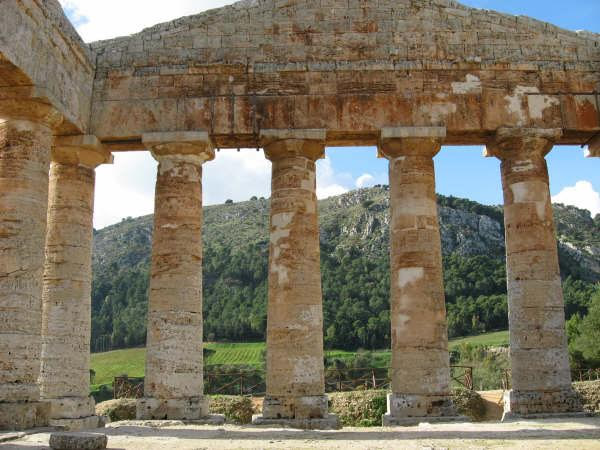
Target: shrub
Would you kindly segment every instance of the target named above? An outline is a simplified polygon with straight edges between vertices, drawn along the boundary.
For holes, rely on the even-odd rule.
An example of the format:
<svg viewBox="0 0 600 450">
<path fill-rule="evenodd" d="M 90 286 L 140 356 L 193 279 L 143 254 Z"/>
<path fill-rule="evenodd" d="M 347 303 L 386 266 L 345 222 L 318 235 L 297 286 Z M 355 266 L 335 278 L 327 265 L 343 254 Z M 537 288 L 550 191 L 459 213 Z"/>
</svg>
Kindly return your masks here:
<svg viewBox="0 0 600 450">
<path fill-rule="evenodd" d="M 474 421 L 481 421 L 485 419 L 486 409 L 484 401 L 477 392 L 466 389 L 459 389 L 461 388 L 452 390 L 452 394 L 454 405 L 459 413 L 469 417 Z"/>
<path fill-rule="evenodd" d="M 100 416 L 105 416 L 109 418 L 111 422 L 127 420 L 132 420 L 136 418 L 136 399 L 130 399 L 123 398 L 119 399 L 115 399 L 99 403 L 95 407 L 96 414 Z"/>
<path fill-rule="evenodd" d="M 336 393 L 329 394 L 330 402 L 330 412 L 337 415 L 340 421 L 343 426 L 358 427 L 376 427 L 382 425 L 382 416 L 387 412 L 387 396 L 388 392 L 384 390 L 369 390 L 367 391 L 359 391 Z M 454 403 L 459 413 L 467 416 L 476 421 L 482 421 L 485 415 L 485 405 L 481 397 L 474 391 L 470 391 L 466 389 L 456 389 L 452 393 Z"/>
<path fill-rule="evenodd" d="M 386 413 L 387 407 L 387 391 L 381 390 L 369 390 L 371 391 L 353 392 L 346 392 L 330 394 L 330 411 L 338 416 L 342 426 L 364 427 L 381 426 L 382 422 L 382 416 Z"/>
<path fill-rule="evenodd" d="M 582 403 L 585 411 L 590 412 L 600 412 L 600 380 L 596 381 L 579 382 L 573 383 L 574 390 L 581 396 Z"/>
<path fill-rule="evenodd" d="M 112 385 L 108 384 L 101 385 L 92 387 L 91 394 L 97 404 L 114 398 Z"/>
<path fill-rule="evenodd" d="M 218 414 L 223 414 L 227 420 L 239 424 L 247 424 L 252 422 L 252 415 L 256 412 L 251 398 L 239 396 L 219 396 L 211 396 L 210 409 L 211 413 Z"/>
</svg>

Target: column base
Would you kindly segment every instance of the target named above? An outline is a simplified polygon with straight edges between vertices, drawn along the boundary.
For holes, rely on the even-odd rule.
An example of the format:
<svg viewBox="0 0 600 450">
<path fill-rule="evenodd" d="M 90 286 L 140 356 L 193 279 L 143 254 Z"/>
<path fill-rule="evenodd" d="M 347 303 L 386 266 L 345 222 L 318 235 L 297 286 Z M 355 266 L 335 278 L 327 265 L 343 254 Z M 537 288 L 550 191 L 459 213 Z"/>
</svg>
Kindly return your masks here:
<svg viewBox="0 0 600 450">
<path fill-rule="evenodd" d="M 467 417 L 458 415 L 451 398 L 449 395 L 431 395 L 397 394 L 392 393 L 387 395 L 387 412 L 382 418 L 383 426 L 406 426 L 417 425 L 422 422 L 436 423 L 443 422 L 468 422 L 471 420 Z"/>
<path fill-rule="evenodd" d="M 50 419 L 71 419 L 86 418 L 95 415 L 95 400 L 91 397 L 62 397 L 60 398 L 45 398 L 44 401 L 50 402 Z"/>
<path fill-rule="evenodd" d="M 341 428 L 338 417 L 332 414 L 328 414 L 321 418 L 307 418 L 303 419 L 287 418 L 266 418 L 262 415 L 254 415 L 252 418 L 252 425 L 261 426 L 291 428 L 307 430 L 333 430 Z"/>
<path fill-rule="evenodd" d="M 147 397 L 138 399 L 136 409 L 136 418 L 142 420 L 201 420 L 209 416 L 209 400 L 203 396 L 198 397 L 163 399 Z"/>
<path fill-rule="evenodd" d="M 95 400 L 91 397 L 63 397 L 59 398 L 43 399 L 50 403 L 49 426 L 56 427 L 68 431 L 75 431 L 98 428 L 104 425 L 99 417 L 95 415 Z"/>
<path fill-rule="evenodd" d="M 50 402 L 41 401 L 39 402 L 0 402 L 0 430 L 23 430 L 41 427 L 47 427 L 48 425 L 50 410 Z"/>
<path fill-rule="evenodd" d="M 328 415 L 328 399 L 326 395 L 321 395 L 317 396 L 288 396 L 266 396 L 263 402 L 263 413 L 261 417 L 265 419 L 303 419 L 322 419 Z"/>
<path fill-rule="evenodd" d="M 518 418 L 541 418 L 541 416 L 571 415 L 574 413 L 581 413 L 583 409 L 580 395 L 572 389 L 563 389 L 565 390 L 547 392 L 541 391 L 518 391 L 512 390 L 504 392 L 504 411 L 503 420 L 508 420 Z"/>
</svg>

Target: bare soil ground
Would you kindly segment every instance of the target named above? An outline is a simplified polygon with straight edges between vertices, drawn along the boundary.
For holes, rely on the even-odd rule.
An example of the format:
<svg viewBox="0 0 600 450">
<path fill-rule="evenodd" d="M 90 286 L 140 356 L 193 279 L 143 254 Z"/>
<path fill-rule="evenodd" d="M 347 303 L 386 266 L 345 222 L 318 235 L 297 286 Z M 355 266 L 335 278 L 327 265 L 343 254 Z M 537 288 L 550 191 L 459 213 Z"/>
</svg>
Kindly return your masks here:
<svg viewBox="0 0 600 450">
<path fill-rule="evenodd" d="M 422 424 L 417 427 L 395 428 L 347 428 L 337 431 L 304 431 L 285 429 L 259 428 L 247 426 L 197 426 L 172 423 L 168 426 L 155 427 L 145 426 L 138 422 L 123 422 L 113 423 L 103 430 L 109 437 L 108 445 L 110 449 L 266 449 L 342 449 L 346 450 L 361 449 L 489 449 L 600 449 L 600 417 L 586 418 L 526 421 L 507 423 L 490 422 L 486 423 Z M 2 450 L 48 449 L 49 433 L 25 436 L 18 440 L 0 444 Z"/>
</svg>

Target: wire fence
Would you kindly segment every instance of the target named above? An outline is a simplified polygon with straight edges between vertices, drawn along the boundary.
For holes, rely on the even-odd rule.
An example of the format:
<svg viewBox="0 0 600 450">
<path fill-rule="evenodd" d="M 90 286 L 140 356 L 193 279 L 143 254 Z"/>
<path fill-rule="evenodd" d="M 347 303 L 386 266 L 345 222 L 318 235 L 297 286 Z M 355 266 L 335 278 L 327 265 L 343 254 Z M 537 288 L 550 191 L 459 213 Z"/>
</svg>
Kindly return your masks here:
<svg viewBox="0 0 600 450">
<path fill-rule="evenodd" d="M 572 370 L 572 381 L 595 381 L 600 380 L 600 368 L 596 368 L 592 369 L 578 369 Z"/>
<path fill-rule="evenodd" d="M 264 396 L 266 391 L 266 375 L 265 370 L 260 368 L 239 370 L 233 369 L 229 370 L 207 370 L 204 375 L 204 392 L 208 395 L 227 395 Z M 340 368 L 330 367 L 325 370 L 325 389 L 327 393 L 377 389 L 386 390 L 390 388 L 392 369 L 388 367 L 378 368 Z M 144 378 L 136 377 L 121 376 L 114 378 L 113 386 L 114 398 L 139 398 L 143 396 L 144 388 Z M 473 368 L 468 366 L 451 366 L 451 378 L 457 384 L 469 390 L 473 390 Z"/>
</svg>

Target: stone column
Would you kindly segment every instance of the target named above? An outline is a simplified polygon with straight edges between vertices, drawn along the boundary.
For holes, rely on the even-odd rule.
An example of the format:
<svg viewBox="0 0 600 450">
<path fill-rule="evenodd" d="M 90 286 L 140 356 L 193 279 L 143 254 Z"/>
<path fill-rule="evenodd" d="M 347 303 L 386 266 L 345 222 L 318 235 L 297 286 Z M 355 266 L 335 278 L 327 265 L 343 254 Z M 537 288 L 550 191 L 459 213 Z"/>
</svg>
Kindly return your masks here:
<svg viewBox="0 0 600 450">
<path fill-rule="evenodd" d="M 381 131 L 380 154 L 389 160 L 390 208 L 390 242 L 391 288 L 390 292 L 392 349 L 392 393 L 388 395 L 388 409 L 383 418 L 384 425 L 408 425 L 424 421 L 444 421 L 456 419 L 450 392 L 450 375 L 441 245 L 435 188 L 434 157 L 439 151 L 446 134 L 445 128 L 433 127 L 429 128 L 388 128 Z"/>
<path fill-rule="evenodd" d="M 48 406 L 40 402 L 40 392 L 37 382 L 40 369 L 42 301 L 42 280 L 48 192 L 48 175 L 53 129 L 60 121 L 58 114 L 45 105 L 33 106 L 24 114 L 11 119 L 0 116 L 0 429 L 22 429 L 47 425 Z"/>
<path fill-rule="evenodd" d="M 149 133 L 143 136 L 144 143 L 159 163 L 155 196 L 155 207 L 151 275 L 149 295 L 145 387 L 145 398 L 138 400 L 137 415 L 138 419 L 158 419 L 199 420 L 209 416 L 208 402 L 203 393 L 202 296 L 202 163 L 214 159 L 214 149 L 208 134 L 204 132 Z"/>
<path fill-rule="evenodd" d="M 90 394 L 91 280 L 91 272 L 95 168 L 102 163 L 112 162 L 112 155 L 103 149 L 96 136 L 57 137 L 51 154 L 48 218 L 42 300 L 43 305 L 41 370 L 39 380 L 42 398 L 50 402 L 50 425 L 72 430 L 97 428 L 99 419 L 95 414 L 94 401 Z"/>
<path fill-rule="evenodd" d="M 552 148 L 561 135 L 561 130 L 531 129 L 500 129 L 494 141 L 487 146 L 486 155 L 501 158 L 506 242 L 512 388 L 505 396 L 505 417 L 513 416 L 580 411 L 581 405 L 572 389 L 565 326 L 564 306 L 549 185 L 549 180 L 545 156 Z"/>
<path fill-rule="evenodd" d="M 257 424 L 282 424 L 305 428 L 334 428 L 338 426 L 337 418 L 327 414 L 328 404 L 324 383 L 323 322 L 318 217 L 316 191 L 316 160 L 324 156 L 325 130 L 264 130 L 261 134 L 266 156 L 272 163 L 272 174 L 267 335 L 267 391 L 263 406 L 263 416 L 255 416 L 253 422 Z"/>
</svg>

